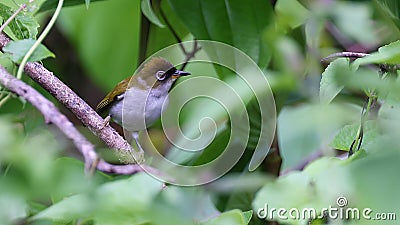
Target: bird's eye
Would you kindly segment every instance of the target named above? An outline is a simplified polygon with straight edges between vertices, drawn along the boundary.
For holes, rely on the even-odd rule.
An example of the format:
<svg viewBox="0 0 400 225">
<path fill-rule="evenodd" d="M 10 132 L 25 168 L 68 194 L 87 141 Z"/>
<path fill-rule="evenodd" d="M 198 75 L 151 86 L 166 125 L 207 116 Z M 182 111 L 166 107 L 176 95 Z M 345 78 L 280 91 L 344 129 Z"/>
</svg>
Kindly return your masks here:
<svg viewBox="0 0 400 225">
<path fill-rule="evenodd" d="M 166 77 L 166 73 L 163 71 L 157 71 L 156 76 L 157 79 L 161 81 L 165 79 Z"/>
</svg>

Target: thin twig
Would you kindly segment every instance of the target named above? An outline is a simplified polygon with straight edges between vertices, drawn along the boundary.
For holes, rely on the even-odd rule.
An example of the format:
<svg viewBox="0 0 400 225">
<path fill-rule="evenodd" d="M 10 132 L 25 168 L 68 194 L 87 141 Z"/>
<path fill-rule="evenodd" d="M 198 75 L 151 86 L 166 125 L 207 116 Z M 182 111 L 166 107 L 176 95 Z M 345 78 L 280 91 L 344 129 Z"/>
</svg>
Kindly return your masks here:
<svg viewBox="0 0 400 225">
<path fill-rule="evenodd" d="M 59 128 L 68 138 L 72 140 L 74 144 L 84 157 L 85 163 L 85 167 L 87 171 L 94 167 L 103 172 L 123 174 L 131 174 L 146 170 L 153 173 L 160 174 L 156 169 L 146 166 L 136 164 L 134 165 L 112 165 L 99 158 L 94 148 L 93 144 L 88 141 L 74 126 L 66 117 L 66 116 L 60 113 L 53 103 L 48 100 L 37 91 L 27 84 L 8 73 L 6 69 L 0 66 L 0 84 L 2 85 L 14 93 L 25 99 L 29 102 L 41 112 L 47 122 L 53 124 Z"/>
<path fill-rule="evenodd" d="M 340 31 L 338 27 L 336 27 L 336 25 L 331 22 L 329 22 L 326 24 L 326 28 L 327 30 L 340 45 L 344 47 L 343 48 L 347 50 L 353 43 L 353 41 Z"/>
<path fill-rule="evenodd" d="M 197 40 L 194 40 L 193 49 L 191 52 L 186 52 L 185 54 L 186 56 L 185 61 L 180 70 L 184 70 L 187 65 L 189 60 L 194 57 L 197 52 L 201 50 L 201 47 L 198 46 L 198 44 Z"/>
<path fill-rule="evenodd" d="M 8 27 L 8 25 L 22 10 L 26 8 L 26 4 L 23 4 L 12 14 L 0 28 L 0 32 L 1 34 L 7 25 Z"/>
<path fill-rule="evenodd" d="M 200 50 L 201 50 L 201 47 L 198 46 L 197 40 L 194 40 L 194 44 L 193 49 L 192 51 L 188 52 L 182 42 L 182 41 L 177 33 L 173 27 L 168 20 L 161 6 L 160 8 L 160 12 L 161 16 L 169 29 L 178 43 L 182 51 L 185 56 L 185 63 L 182 65 L 181 70 L 184 70 L 187 65 L 188 61 L 195 56 L 196 53 Z"/>
<path fill-rule="evenodd" d="M 339 53 L 334 53 L 327 56 L 322 59 L 321 58 L 321 62 L 327 62 L 331 61 L 331 59 L 340 57 L 355 58 L 362 58 L 367 56 L 371 54 L 364 53 L 350 52 L 337 52 Z"/>
<path fill-rule="evenodd" d="M 177 33 L 173 28 L 171 24 L 169 22 L 166 16 L 163 11 L 162 7 L 160 7 L 160 12 L 161 16 L 165 22 L 167 26 L 173 35 L 174 37 L 177 41 L 181 49 L 185 55 L 189 55 L 188 54 L 185 48 L 182 43 L 182 41 Z"/>
</svg>

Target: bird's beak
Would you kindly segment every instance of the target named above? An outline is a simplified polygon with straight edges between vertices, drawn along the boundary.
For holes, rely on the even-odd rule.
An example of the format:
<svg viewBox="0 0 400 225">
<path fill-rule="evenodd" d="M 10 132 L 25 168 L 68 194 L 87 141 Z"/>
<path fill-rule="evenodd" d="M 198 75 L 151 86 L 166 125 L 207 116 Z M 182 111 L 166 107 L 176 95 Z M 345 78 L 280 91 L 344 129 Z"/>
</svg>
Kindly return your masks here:
<svg viewBox="0 0 400 225">
<path fill-rule="evenodd" d="M 180 77 L 181 76 L 186 76 L 191 74 L 188 72 L 183 71 L 179 70 L 176 70 L 172 77 L 175 78 L 175 79 Z"/>
</svg>

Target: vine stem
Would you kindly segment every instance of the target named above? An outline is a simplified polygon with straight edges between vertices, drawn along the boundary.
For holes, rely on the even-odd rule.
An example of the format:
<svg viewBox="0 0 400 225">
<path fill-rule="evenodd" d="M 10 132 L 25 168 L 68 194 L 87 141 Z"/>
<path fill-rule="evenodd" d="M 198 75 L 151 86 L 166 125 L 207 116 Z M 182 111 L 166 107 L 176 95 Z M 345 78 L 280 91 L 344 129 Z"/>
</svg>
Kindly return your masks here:
<svg viewBox="0 0 400 225">
<path fill-rule="evenodd" d="M 19 79 L 21 79 L 23 71 L 25 66 L 28 61 L 29 57 L 32 55 L 35 50 L 41 43 L 50 31 L 55 23 L 61 11 L 63 4 L 64 0 L 59 0 L 58 3 L 57 7 L 51 19 L 41 34 L 36 41 L 28 51 L 24 57 L 18 69 L 17 76 L 15 76 Z"/>
<path fill-rule="evenodd" d="M 362 143 L 364 132 L 364 128 L 365 122 L 369 115 L 371 108 L 373 102 L 376 97 L 374 96 L 373 91 L 370 91 L 368 94 L 368 101 L 364 111 L 361 116 L 361 120 L 359 129 L 358 129 L 356 137 L 353 141 L 350 147 L 348 156 L 354 155 L 353 154 L 360 149 Z"/>
<path fill-rule="evenodd" d="M 368 95 L 368 101 L 365 114 L 364 115 L 365 120 L 367 118 L 368 118 L 369 113 L 372 105 L 372 103 L 375 98 L 375 95 L 374 97 L 372 93 L 374 92 L 372 92 L 371 92 L 369 97 Z"/>
<path fill-rule="evenodd" d="M 5 97 L 0 100 L 0 108 L 10 99 L 11 95 L 11 93 L 8 93 Z M 2 94 L 1 97 L 3 96 Z"/>
</svg>

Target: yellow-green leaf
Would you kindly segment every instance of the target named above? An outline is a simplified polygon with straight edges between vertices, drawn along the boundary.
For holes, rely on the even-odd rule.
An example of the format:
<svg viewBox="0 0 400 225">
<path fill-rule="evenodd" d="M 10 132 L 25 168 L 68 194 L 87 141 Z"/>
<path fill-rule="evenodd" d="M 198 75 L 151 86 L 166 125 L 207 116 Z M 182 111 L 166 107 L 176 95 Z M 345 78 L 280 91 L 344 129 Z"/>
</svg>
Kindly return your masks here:
<svg viewBox="0 0 400 225">
<path fill-rule="evenodd" d="M 25 40 L 10 41 L 3 49 L 5 57 L 6 56 L 9 58 L 14 62 L 19 64 L 22 60 L 26 54 L 35 42 L 35 40 L 29 39 L 23 39 Z M 31 62 L 35 62 L 49 57 L 53 57 L 54 58 L 55 56 L 51 51 L 47 49 L 44 45 L 40 44 L 29 58 L 28 61 Z"/>
<path fill-rule="evenodd" d="M 159 19 L 152 9 L 150 0 L 142 0 L 141 3 L 141 8 L 142 12 L 149 20 L 149 21 L 158 26 L 162 28 L 166 27 L 165 26 Z"/>
</svg>

